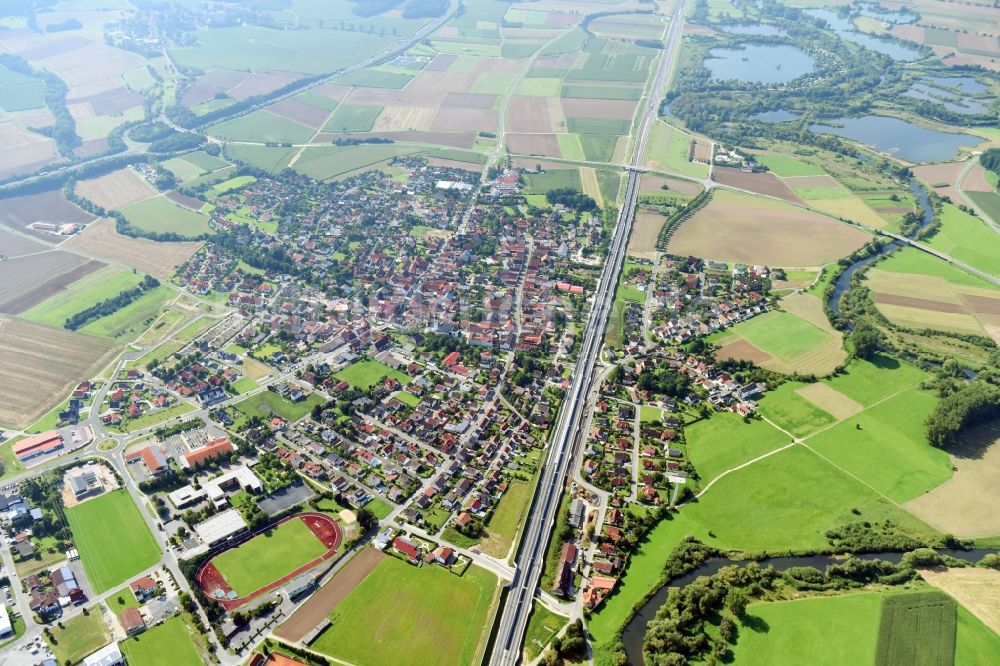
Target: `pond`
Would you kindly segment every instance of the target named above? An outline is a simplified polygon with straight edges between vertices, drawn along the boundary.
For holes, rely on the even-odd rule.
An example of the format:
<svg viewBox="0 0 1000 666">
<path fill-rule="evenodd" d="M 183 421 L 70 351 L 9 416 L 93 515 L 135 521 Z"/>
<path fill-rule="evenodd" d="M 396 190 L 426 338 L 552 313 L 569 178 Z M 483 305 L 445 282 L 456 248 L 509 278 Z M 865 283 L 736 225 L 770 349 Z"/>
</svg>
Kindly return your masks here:
<svg viewBox="0 0 1000 666">
<path fill-rule="evenodd" d="M 922 127 L 894 117 L 869 115 L 857 118 L 844 118 L 826 121 L 831 124 L 817 124 L 810 127 L 813 132 L 828 133 L 848 138 L 873 147 L 880 152 L 896 156 L 911 162 L 925 162 L 947 160 L 955 157 L 961 147 L 972 148 L 980 144 L 983 139 L 967 134 L 949 133 Z"/>
<path fill-rule="evenodd" d="M 971 77 L 926 77 L 925 79 L 936 87 L 948 89 L 951 88 L 956 89 L 962 93 L 975 94 L 981 93 L 987 90 L 986 85 Z"/>
<path fill-rule="evenodd" d="M 913 84 L 904 94 L 909 97 L 938 103 L 953 112 L 966 115 L 983 114 L 989 111 L 987 106 L 978 100 L 966 98 L 960 94 L 956 94 L 953 90 L 918 82 Z"/>
<path fill-rule="evenodd" d="M 762 112 L 756 114 L 751 117 L 755 120 L 769 123 L 789 121 L 798 119 L 801 115 L 782 109 L 777 110 Z"/>
<path fill-rule="evenodd" d="M 841 39 L 860 45 L 873 51 L 887 55 L 897 61 L 914 61 L 921 57 L 920 51 L 916 48 L 905 46 L 899 42 L 883 39 L 862 33 L 856 29 L 850 19 L 843 18 L 833 11 L 820 9 L 807 10 L 807 14 L 825 20 Z"/>
<path fill-rule="evenodd" d="M 722 31 L 732 34 L 752 35 L 757 36 L 786 36 L 786 32 L 774 26 L 759 23 L 757 24 L 734 24 L 723 26 Z"/>
<path fill-rule="evenodd" d="M 812 72 L 815 62 L 813 58 L 797 47 L 786 45 L 747 44 L 734 48 L 715 48 L 710 51 L 703 64 L 711 71 L 712 78 L 722 80 L 736 79 L 741 81 L 757 83 L 785 83 Z"/>
</svg>

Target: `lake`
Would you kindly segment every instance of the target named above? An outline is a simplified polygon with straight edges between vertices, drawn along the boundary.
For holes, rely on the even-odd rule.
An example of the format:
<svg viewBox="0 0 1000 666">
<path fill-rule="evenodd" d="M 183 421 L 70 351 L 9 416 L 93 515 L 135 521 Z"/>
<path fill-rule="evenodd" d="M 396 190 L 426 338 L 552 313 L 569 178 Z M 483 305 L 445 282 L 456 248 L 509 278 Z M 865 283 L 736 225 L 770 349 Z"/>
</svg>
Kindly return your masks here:
<svg viewBox="0 0 1000 666">
<path fill-rule="evenodd" d="M 981 138 L 966 134 L 948 133 L 921 127 L 909 122 L 891 117 L 870 115 L 857 118 L 845 118 L 828 121 L 837 125 L 817 124 L 810 127 L 813 132 L 828 133 L 848 138 L 873 147 L 881 152 L 899 157 L 912 162 L 925 162 L 951 159 L 956 156 L 960 147 L 972 148 L 983 142 Z"/>
<path fill-rule="evenodd" d="M 813 58 L 797 47 L 786 45 L 745 44 L 737 48 L 715 48 L 710 51 L 703 64 L 711 71 L 712 78 L 723 80 L 737 79 L 741 81 L 757 83 L 786 83 L 813 71 L 815 62 Z"/>
<path fill-rule="evenodd" d="M 783 109 L 778 110 L 762 112 L 752 115 L 752 118 L 759 121 L 771 123 L 774 122 L 781 122 L 799 119 L 800 115 Z"/>
<path fill-rule="evenodd" d="M 897 61 L 913 61 L 919 59 L 921 55 L 918 49 L 905 46 L 895 41 L 885 40 L 859 32 L 851 21 L 841 17 L 833 11 L 821 9 L 807 10 L 807 14 L 825 20 L 834 31 L 844 40 L 860 45 L 873 51 L 887 55 Z"/>
<path fill-rule="evenodd" d="M 974 99 L 968 99 L 950 90 L 921 83 L 915 83 L 903 94 L 913 98 L 939 103 L 952 112 L 966 115 L 970 115 L 987 113 L 989 109 L 985 104 Z"/>
</svg>

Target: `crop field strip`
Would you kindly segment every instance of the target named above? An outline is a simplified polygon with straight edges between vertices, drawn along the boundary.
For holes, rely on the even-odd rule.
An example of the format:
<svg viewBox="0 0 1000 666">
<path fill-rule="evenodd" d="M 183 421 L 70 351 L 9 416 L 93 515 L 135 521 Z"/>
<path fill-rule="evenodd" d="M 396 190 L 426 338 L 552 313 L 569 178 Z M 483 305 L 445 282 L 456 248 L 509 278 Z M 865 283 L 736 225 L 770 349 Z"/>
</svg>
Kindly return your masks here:
<svg viewBox="0 0 1000 666">
<path fill-rule="evenodd" d="M 954 663 L 956 628 L 956 606 L 954 601 L 940 592 L 932 591 L 902 595 L 886 596 L 882 602 L 875 666 L 910 666 L 915 663 L 930 666 L 949 666 Z"/>
</svg>

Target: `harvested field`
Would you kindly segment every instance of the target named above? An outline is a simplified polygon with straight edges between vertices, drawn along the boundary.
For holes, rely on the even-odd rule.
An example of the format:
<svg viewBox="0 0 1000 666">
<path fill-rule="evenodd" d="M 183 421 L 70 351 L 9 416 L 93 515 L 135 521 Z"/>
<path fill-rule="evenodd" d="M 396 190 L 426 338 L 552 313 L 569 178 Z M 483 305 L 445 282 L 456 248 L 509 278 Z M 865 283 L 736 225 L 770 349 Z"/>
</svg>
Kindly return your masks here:
<svg viewBox="0 0 1000 666">
<path fill-rule="evenodd" d="M 478 173 L 482 173 L 485 168 L 484 164 L 464 162 L 442 158 L 434 157 L 426 157 L 427 161 L 429 165 L 450 168 L 462 169 Z M 428 236 L 433 235 L 433 232 L 428 232 Z"/>
<path fill-rule="evenodd" d="M 352 90 L 350 86 L 345 86 L 333 83 L 326 83 L 312 89 L 311 92 L 338 102 L 342 101 Z"/>
<path fill-rule="evenodd" d="M 411 97 L 415 95 L 432 96 L 438 101 L 449 92 L 467 92 L 472 89 L 475 84 L 478 74 L 470 72 L 457 73 L 435 72 L 424 72 L 417 76 L 401 93 Z M 364 91 L 358 88 L 351 96 L 351 103 L 361 103 L 356 101 L 362 95 L 373 94 L 377 91 Z"/>
<path fill-rule="evenodd" d="M 960 568 L 944 569 L 918 569 L 922 579 L 955 599 L 981 621 L 995 632 L 1000 635 L 1000 572 L 991 569 L 975 568 Z"/>
<path fill-rule="evenodd" d="M 785 182 L 770 172 L 752 173 L 745 173 L 736 168 L 715 166 L 714 171 L 715 180 L 722 184 L 760 194 L 779 198 L 796 203 L 802 203 L 802 201 Z"/>
<path fill-rule="evenodd" d="M 600 184 L 598 180 L 596 171 L 590 167 L 579 167 L 580 175 L 583 188 L 583 193 L 593 198 L 599 207 L 604 207 L 603 196 L 600 189 Z"/>
<path fill-rule="evenodd" d="M 697 182 L 662 176 L 650 173 L 645 173 L 641 175 L 640 185 L 640 189 L 644 191 L 663 191 L 661 186 L 666 185 L 668 189 L 667 191 L 690 195 L 696 195 L 702 193 L 702 188 Z"/>
<path fill-rule="evenodd" d="M 990 35 L 972 34 L 963 32 L 957 34 L 957 45 L 960 50 L 967 51 L 979 51 L 991 54 L 998 54 L 1000 50 L 998 47 L 998 41 L 996 35 Z"/>
<path fill-rule="evenodd" d="M 94 179 L 81 181 L 76 184 L 76 193 L 86 199 L 99 206 L 109 210 L 118 210 L 151 198 L 157 194 L 156 189 L 131 168 L 124 168 Z"/>
<path fill-rule="evenodd" d="M 287 73 L 261 73 L 252 74 L 228 90 L 229 96 L 239 100 L 243 100 L 251 97 L 268 94 L 294 81 L 300 77 L 296 75 Z"/>
<path fill-rule="evenodd" d="M 268 107 L 269 111 L 315 129 L 321 128 L 330 114 L 329 110 L 321 109 L 296 99 L 292 98 L 288 98 Z"/>
<path fill-rule="evenodd" d="M 113 221 L 109 219 L 102 219 L 93 223 L 84 231 L 66 242 L 66 247 L 91 255 L 103 258 L 116 263 L 121 263 L 161 279 L 169 279 L 174 273 L 177 267 L 189 259 L 201 246 L 201 242 L 163 243 L 123 236 L 115 230 Z"/>
<path fill-rule="evenodd" d="M 739 360 L 748 360 L 762 366 L 773 359 L 771 355 L 758 348 L 748 341 L 741 339 L 740 340 L 726 344 L 716 351 L 715 357 L 720 360 L 736 359 Z"/>
<path fill-rule="evenodd" d="M 15 303 L 47 281 L 73 270 L 88 262 L 86 258 L 66 252 L 54 250 L 37 254 L 11 259 L 0 263 L 0 311 L 14 313 L 28 309 L 31 305 L 10 311 L 7 307 Z"/>
<path fill-rule="evenodd" d="M 41 221 L 56 223 L 70 223 L 85 224 L 92 221 L 94 217 L 66 200 L 59 191 L 52 190 L 42 193 L 4 199 L 0 205 L 0 223 L 22 232 L 48 240 L 54 238 L 49 234 L 24 228 L 30 223 Z"/>
<path fill-rule="evenodd" d="M 373 548 L 364 548 L 327 583 L 292 614 L 274 633 L 277 637 L 290 642 L 298 642 L 326 618 L 347 595 L 372 571 L 385 556 L 379 551 Z"/>
<path fill-rule="evenodd" d="M 981 164 L 977 163 L 968 173 L 961 185 L 962 189 L 977 192 L 994 192 L 994 188 L 987 179 L 985 169 Z"/>
<path fill-rule="evenodd" d="M 372 129 L 376 131 L 389 132 L 393 131 L 426 130 L 431 129 L 438 111 L 438 107 L 404 106 L 385 106 L 373 124 Z"/>
<path fill-rule="evenodd" d="M 450 66 L 457 60 L 458 56 L 453 54 L 437 54 L 425 67 L 425 71 L 447 71 Z"/>
<path fill-rule="evenodd" d="M 52 328 L 10 317 L 0 316 L 0 421 L 18 427 L 26 427 L 58 404 L 79 381 L 91 377 L 108 363 L 117 351 L 113 342 L 90 336 Z"/>
<path fill-rule="evenodd" d="M 498 116 L 496 111 L 488 109 L 440 108 L 437 113 L 431 126 L 431 130 L 467 132 L 496 131 L 498 123 Z"/>
<path fill-rule="evenodd" d="M 839 420 L 843 420 L 863 411 L 863 406 L 845 395 L 832 388 L 827 384 L 822 382 L 816 382 L 799 388 L 795 392 L 802 397 Z"/>
<path fill-rule="evenodd" d="M 75 266 L 67 271 L 50 276 L 46 274 L 44 279 L 31 289 L 21 292 L 20 295 L 5 302 L 0 305 L 0 312 L 5 312 L 11 314 L 20 314 L 43 302 L 56 293 L 64 289 L 78 280 L 96 271 L 105 266 L 102 262 L 95 260 L 87 260 L 80 258 L 84 263 Z"/>
<path fill-rule="evenodd" d="M 868 234 L 815 213 L 773 200 L 763 200 L 752 195 L 723 191 L 715 193 L 710 203 L 685 222 L 672 237 L 668 250 L 674 254 L 775 266 L 815 266 L 846 256 L 868 241 Z"/>
<path fill-rule="evenodd" d="M 512 99 L 508 109 L 507 131 L 517 133 L 548 133 L 562 131 L 565 121 L 557 98 L 541 97 L 527 97 L 519 96 Z"/>
<path fill-rule="evenodd" d="M 712 159 L 712 143 L 700 137 L 696 137 L 693 157 L 694 161 L 702 162 L 706 164 L 710 163 Z"/>
<path fill-rule="evenodd" d="M 656 212 L 640 210 L 634 225 L 627 249 L 629 253 L 638 252 L 655 252 L 659 232 L 666 220 L 665 216 Z"/>
<path fill-rule="evenodd" d="M 555 157 L 562 157 L 557 136 L 553 134 L 514 134 L 508 133 L 506 137 L 508 149 L 511 153 Z"/>
<path fill-rule="evenodd" d="M 563 112 L 565 116 L 577 118 L 593 118 L 623 120 L 631 120 L 635 112 L 637 102 L 630 100 L 612 100 L 602 99 L 598 100 L 566 98 L 562 100 Z"/>
<path fill-rule="evenodd" d="M 2 248 L 2 254 L 8 258 L 12 258 L 24 255 L 47 250 L 50 247 L 37 241 L 8 232 L 0 229 L 0 248 Z"/>
<path fill-rule="evenodd" d="M 954 184 L 964 167 L 964 162 L 949 162 L 916 166 L 912 168 L 915 177 L 924 184 L 931 188 L 941 196 L 948 196 L 954 201 L 958 200 Z M 970 182 L 967 178 L 966 183 Z"/>
<path fill-rule="evenodd" d="M 165 194 L 165 198 L 179 205 L 194 211 L 200 211 L 206 203 L 196 198 L 188 196 L 176 191 L 170 191 Z"/>
<path fill-rule="evenodd" d="M 874 302 L 877 304 L 892 305 L 927 310 L 934 312 L 957 313 L 965 313 L 968 311 L 964 307 L 955 304 L 913 297 L 894 295 L 896 294 L 874 293 Z"/>
<path fill-rule="evenodd" d="M 1000 423 L 994 421 L 971 428 L 961 436 L 959 442 L 951 447 L 949 451 L 955 471 L 951 478 L 932 490 L 906 503 L 905 507 L 930 525 L 959 537 L 983 537 L 1000 535 L 1000 513 L 994 509 L 1000 500 Z"/>
<path fill-rule="evenodd" d="M 820 188 L 832 188 L 843 189 L 839 183 L 829 175 L 815 175 L 811 176 L 791 176 L 785 178 L 786 182 L 794 189 Z"/>
<path fill-rule="evenodd" d="M 486 109 L 492 109 L 496 103 L 498 96 L 489 94 L 475 93 L 449 92 L 444 99 L 443 104 L 450 107 Z"/>
</svg>

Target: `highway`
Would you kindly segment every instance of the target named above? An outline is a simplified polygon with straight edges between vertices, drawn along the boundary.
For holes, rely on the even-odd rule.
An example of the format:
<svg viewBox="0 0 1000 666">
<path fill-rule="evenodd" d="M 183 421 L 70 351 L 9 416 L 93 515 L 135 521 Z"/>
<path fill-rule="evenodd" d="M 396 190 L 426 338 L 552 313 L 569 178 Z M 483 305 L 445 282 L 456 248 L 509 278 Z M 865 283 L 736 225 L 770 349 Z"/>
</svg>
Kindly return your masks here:
<svg viewBox="0 0 1000 666">
<path fill-rule="evenodd" d="M 673 59 L 682 34 L 684 5 L 682 0 L 671 21 L 662 57 L 646 102 L 646 108 L 636 131 L 636 139 L 627 177 L 624 200 L 621 207 L 605 264 L 598 283 L 579 356 L 553 436 L 548 455 L 526 524 L 522 541 L 515 563 L 515 573 L 506 598 L 498 613 L 496 636 L 488 663 L 494 666 L 512 666 L 520 662 L 523 642 L 534 597 L 540 581 L 547 547 L 555 521 L 570 462 L 574 459 L 574 451 L 586 427 L 585 418 L 587 397 L 593 385 L 604 337 L 638 202 L 640 179 L 650 132 L 658 113 Z"/>
</svg>

